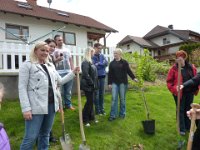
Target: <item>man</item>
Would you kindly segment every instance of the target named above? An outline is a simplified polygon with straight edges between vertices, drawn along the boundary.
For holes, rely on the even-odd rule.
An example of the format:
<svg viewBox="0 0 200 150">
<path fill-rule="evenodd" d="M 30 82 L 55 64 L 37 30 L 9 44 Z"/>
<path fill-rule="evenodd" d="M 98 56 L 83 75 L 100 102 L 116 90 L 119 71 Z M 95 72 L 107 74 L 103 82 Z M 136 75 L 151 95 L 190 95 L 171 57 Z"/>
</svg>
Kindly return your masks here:
<svg viewBox="0 0 200 150">
<path fill-rule="evenodd" d="M 70 72 L 74 69 L 74 65 L 73 64 L 71 55 L 70 50 L 64 47 L 63 38 L 59 35 L 55 35 L 54 39 L 56 43 L 56 47 L 54 53 L 54 55 L 55 59 L 60 60 L 56 62 L 56 69 L 61 76 L 63 77 L 64 76 Z M 71 92 L 73 84 L 73 80 L 70 81 L 63 85 L 62 89 L 62 93 L 64 101 L 64 108 L 72 110 L 76 110 L 75 109 L 72 105 L 71 100 Z"/>
<path fill-rule="evenodd" d="M 93 64 L 96 66 L 98 74 L 98 89 L 95 93 L 95 98 L 94 102 L 95 106 L 95 113 L 98 115 L 105 115 L 104 106 L 104 92 L 105 88 L 104 87 L 106 74 L 106 70 L 105 70 L 108 64 L 108 62 L 103 54 L 101 54 L 102 45 L 99 43 L 95 43 L 94 45 L 95 53 L 93 57 L 92 56 Z"/>
</svg>

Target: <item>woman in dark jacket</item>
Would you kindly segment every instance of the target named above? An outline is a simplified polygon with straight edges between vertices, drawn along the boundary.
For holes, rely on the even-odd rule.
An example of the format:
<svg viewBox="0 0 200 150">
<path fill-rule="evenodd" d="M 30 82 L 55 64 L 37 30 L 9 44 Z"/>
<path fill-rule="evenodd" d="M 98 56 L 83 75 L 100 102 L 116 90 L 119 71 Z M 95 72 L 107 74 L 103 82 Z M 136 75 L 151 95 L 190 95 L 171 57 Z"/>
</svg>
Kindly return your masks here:
<svg viewBox="0 0 200 150">
<path fill-rule="evenodd" d="M 192 87 L 181 91 L 180 96 L 181 94 L 180 103 L 180 123 L 179 121 L 180 127 L 180 135 L 185 135 L 185 132 L 190 130 L 190 121 L 185 113 L 191 108 L 190 105 L 193 101 L 194 95 L 196 93 L 197 89 L 193 87 Z M 185 51 L 181 50 L 176 52 L 176 58 L 180 60 L 181 62 L 181 69 L 180 84 L 181 84 L 186 81 L 187 81 L 196 75 L 197 70 L 196 70 L 195 66 L 190 64 L 186 61 L 187 57 L 187 53 Z M 174 98 L 176 104 L 177 106 L 177 99 L 178 91 L 177 93 L 178 75 L 178 65 L 177 63 L 173 65 L 169 71 L 168 74 L 166 82 L 167 82 L 167 86 L 169 90 L 172 94 Z"/>
<path fill-rule="evenodd" d="M 122 58 L 122 51 L 120 48 L 116 48 L 114 51 L 114 60 L 110 63 L 109 67 L 108 80 L 108 85 L 111 90 L 112 88 L 112 100 L 111 107 L 110 116 L 108 120 L 111 121 L 113 121 L 118 115 L 118 95 L 120 99 L 120 106 L 119 117 L 124 118 L 125 118 L 126 112 L 126 92 L 128 85 L 128 80 L 127 76 L 128 74 L 131 78 L 133 80 L 137 82 L 137 80 L 135 77 L 135 76 L 131 70 L 127 61 L 123 59 Z"/>
<path fill-rule="evenodd" d="M 95 121 L 96 123 L 98 122 L 95 118 L 93 106 L 94 97 L 94 93 L 98 86 L 98 76 L 96 67 L 92 64 L 92 59 L 91 59 L 94 52 L 94 49 L 90 47 L 85 50 L 85 54 L 84 59 L 81 65 L 82 72 L 81 83 L 81 90 L 83 90 L 85 94 L 86 98 L 86 102 L 83 109 L 83 122 L 84 122 L 86 126 L 90 126 L 90 121 Z"/>
</svg>

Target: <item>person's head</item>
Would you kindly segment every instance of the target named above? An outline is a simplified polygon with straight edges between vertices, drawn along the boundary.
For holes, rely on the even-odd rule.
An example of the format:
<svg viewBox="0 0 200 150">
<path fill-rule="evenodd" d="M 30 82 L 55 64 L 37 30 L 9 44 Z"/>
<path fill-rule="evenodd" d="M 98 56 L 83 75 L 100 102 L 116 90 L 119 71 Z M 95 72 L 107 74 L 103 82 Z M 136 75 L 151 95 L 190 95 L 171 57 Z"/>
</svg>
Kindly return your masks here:
<svg viewBox="0 0 200 150">
<path fill-rule="evenodd" d="M 4 86 L 0 81 L 0 103 L 2 101 L 4 93 Z"/>
<path fill-rule="evenodd" d="M 95 43 L 94 46 L 95 52 L 96 54 L 100 53 L 102 49 L 102 45 L 99 43 Z"/>
<path fill-rule="evenodd" d="M 89 47 L 85 49 L 85 53 L 84 58 L 85 60 L 92 63 L 92 59 L 91 59 L 94 54 L 94 50 L 95 51 L 92 47 Z"/>
<path fill-rule="evenodd" d="M 54 39 L 56 43 L 56 45 L 58 48 L 62 48 L 63 44 L 63 39 L 61 35 L 56 35 L 55 34 Z"/>
<path fill-rule="evenodd" d="M 33 49 L 31 50 L 30 55 L 30 60 L 33 64 L 33 62 L 41 63 L 45 63 L 49 61 L 48 58 L 49 51 L 49 47 L 47 43 L 42 41 L 37 43 L 36 43 Z"/>
<path fill-rule="evenodd" d="M 55 40 L 49 38 L 44 41 L 48 44 L 49 48 L 49 52 L 51 55 L 54 51 L 56 46 L 56 44 Z"/>
<path fill-rule="evenodd" d="M 118 48 L 117 48 L 113 51 L 114 55 L 114 59 L 116 60 L 120 60 L 122 57 L 122 49 Z"/>
<path fill-rule="evenodd" d="M 185 66 L 185 61 L 187 58 L 187 54 L 184 50 L 180 50 L 176 52 L 176 59 L 179 60 L 180 60 L 181 64 L 181 66 Z"/>
</svg>

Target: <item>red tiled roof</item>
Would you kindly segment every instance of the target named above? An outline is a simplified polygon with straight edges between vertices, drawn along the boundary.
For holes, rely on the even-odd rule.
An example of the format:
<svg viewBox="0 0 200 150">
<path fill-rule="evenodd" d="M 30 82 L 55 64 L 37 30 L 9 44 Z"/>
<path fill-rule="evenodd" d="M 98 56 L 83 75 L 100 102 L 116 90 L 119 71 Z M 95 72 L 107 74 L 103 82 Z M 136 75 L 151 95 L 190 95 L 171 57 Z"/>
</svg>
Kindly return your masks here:
<svg viewBox="0 0 200 150">
<path fill-rule="evenodd" d="M 17 6 L 19 5 L 17 4 L 22 2 L 11 0 L 0 0 L 1 5 L 0 6 L 0 11 L 5 12 L 23 15 L 26 16 L 28 16 L 40 18 L 49 20 L 62 22 L 70 24 L 74 24 L 80 26 L 82 26 L 90 28 L 94 28 L 99 30 L 103 30 L 106 32 L 118 32 L 118 31 L 99 22 L 89 17 L 80 15 L 73 13 L 66 12 L 58 10 L 40 6 L 36 5 L 31 5 L 32 9 L 29 9 Z M 67 17 L 68 16 L 63 16 L 56 14 L 59 12 L 60 12 L 70 15 Z"/>
</svg>

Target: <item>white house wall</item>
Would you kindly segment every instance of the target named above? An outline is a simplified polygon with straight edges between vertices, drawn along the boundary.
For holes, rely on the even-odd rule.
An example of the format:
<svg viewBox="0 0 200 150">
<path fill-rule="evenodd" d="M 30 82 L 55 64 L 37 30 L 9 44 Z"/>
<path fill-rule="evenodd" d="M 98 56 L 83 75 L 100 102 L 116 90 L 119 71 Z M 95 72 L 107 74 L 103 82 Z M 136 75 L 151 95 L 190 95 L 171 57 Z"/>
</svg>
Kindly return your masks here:
<svg viewBox="0 0 200 150">
<path fill-rule="evenodd" d="M 151 41 L 156 44 L 160 46 L 163 46 L 163 39 L 166 38 L 168 42 L 169 39 L 170 43 L 168 44 L 178 43 L 182 41 L 180 38 L 171 34 L 167 34 L 167 35 L 157 37 L 150 40 Z"/>
<path fill-rule="evenodd" d="M 29 42 L 30 42 L 52 31 L 62 27 L 65 26 L 65 28 L 60 31 L 69 32 L 71 32 L 76 34 L 76 46 L 85 48 L 86 46 L 87 48 L 87 40 L 88 42 L 87 36 L 87 32 L 91 32 L 105 34 L 105 32 L 103 31 L 92 29 L 87 28 L 83 27 L 79 27 L 75 25 L 67 24 L 65 24 L 61 22 L 55 22 L 48 20 L 42 19 L 38 19 L 33 17 L 23 16 L 15 14 L 12 14 L 0 12 L 0 27 L 4 28 L 5 30 L 5 24 L 12 24 L 17 25 L 28 26 L 29 28 L 29 33 L 30 37 L 29 38 Z M 23 41 L 15 40 L 11 40 L 5 39 L 5 31 L 1 30 L 0 31 L 0 41 L 13 42 L 19 42 L 21 43 Z M 42 41 L 48 38 L 53 38 L 54 35 L 51 34 L 51 35 L 45 37 L 39 40 Z"/>
<path fill-rule="evenodd" d="M 141 55 L 142 53 L 143 55 L 143 47 L 142 47 L 136 43 L 131 43 L 127 44 L 119 47 L 125 52 L 136 52 Z M 130 45 L 130 49 L 127 49 L 127 45 Z"/>
</svg>

